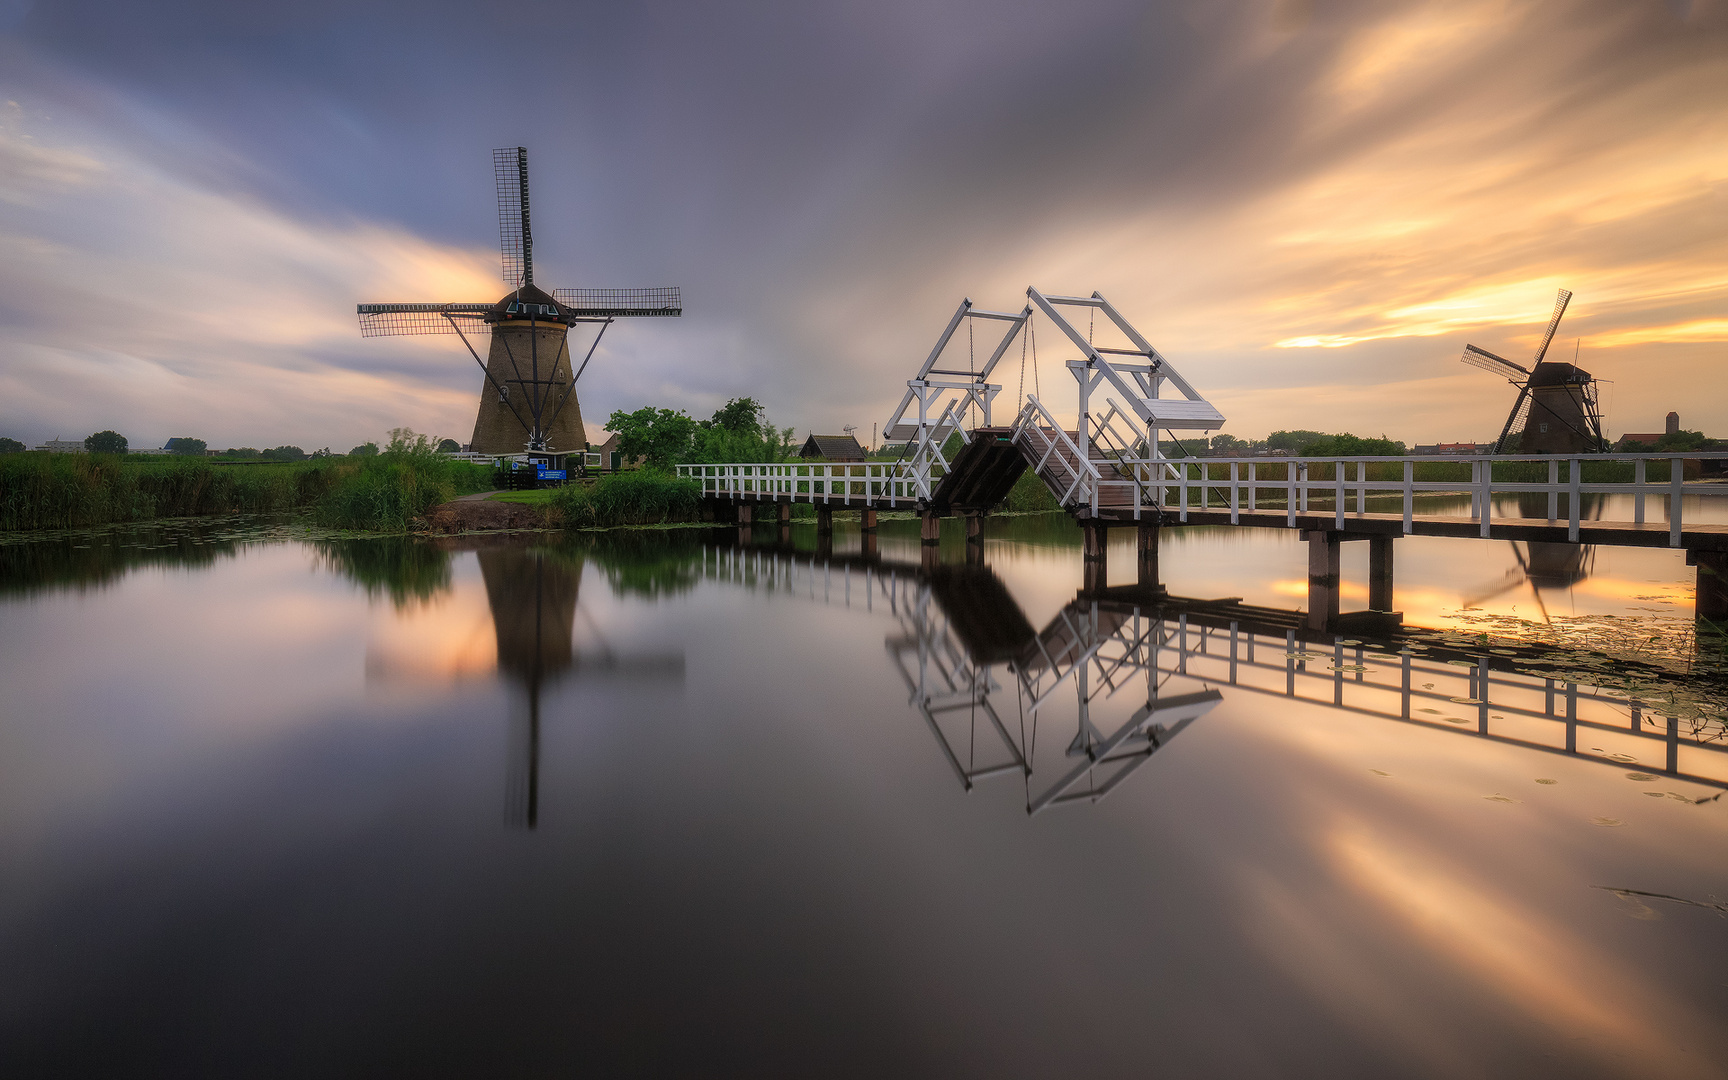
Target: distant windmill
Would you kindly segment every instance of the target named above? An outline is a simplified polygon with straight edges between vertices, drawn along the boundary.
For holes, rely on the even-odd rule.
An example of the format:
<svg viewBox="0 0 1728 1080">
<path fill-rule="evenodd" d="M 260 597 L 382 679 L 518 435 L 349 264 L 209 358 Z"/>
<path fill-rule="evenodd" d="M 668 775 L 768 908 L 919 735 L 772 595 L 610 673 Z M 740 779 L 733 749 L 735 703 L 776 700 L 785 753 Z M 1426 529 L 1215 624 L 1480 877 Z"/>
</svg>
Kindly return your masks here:
<svg viewBox="0 0 1728 1080">
<path fill-rule="evenodd" d="M 357 308 L 363 337 L 454 333 L 460 337 L 485 374 L 470 450 L 479 454 L 567 453 L 586 449 L 586 436 L 573 386 L 613 319 L 629 317 L 676 317 L 681 315 L 680 291 L 677 287 L 634 289 L 559 289 L 550 295 L 534 286 L 526 148 L 495 149 L 494 156 L 503 258 L 503 279 L 513 290 L 498 302 L 361 304 Z M 582 363 L 573 373 L 566 340 L 569 329 L 579 323 L 597 323 L 601 326 Z M 482 363 L 468 335 L 492 334 L 488 360 Z"/>
<path fill-rule="evenodd" d="M 1467 345 L 1461 359 L 1466 363 L 1500 375 L 1519 388 L 1519 395 L 1494 446 L 1494 453 L 1506 452 L 1513 431 L 1520 428 L 1518 452 L 1528 454 L 1594 453 L 1605 449 L 1595 383 L 1591 374 L 1568 362 L 1547 362 L 1544 357 L 1573 293 L 1561 288 L 1546 334 L 1530 369 L 1473 345 Z"/>
</svg>

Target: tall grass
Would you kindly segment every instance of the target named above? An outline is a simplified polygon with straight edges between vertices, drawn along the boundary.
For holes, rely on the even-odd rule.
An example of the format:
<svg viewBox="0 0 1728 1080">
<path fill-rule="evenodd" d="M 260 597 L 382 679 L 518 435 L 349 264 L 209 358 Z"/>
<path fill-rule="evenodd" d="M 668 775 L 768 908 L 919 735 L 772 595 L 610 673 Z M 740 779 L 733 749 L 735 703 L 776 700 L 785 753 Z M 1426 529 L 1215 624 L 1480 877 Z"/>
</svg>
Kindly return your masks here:
<svg viewBox="0 0 1728 1080">
<path fill-rule="evenodd" d="M 167 517 L 282 512 L 310 505 L 326 492 L 339 465 L 324 462 L 236 467 L 214 465 L 199 459 L 164 459 L 136 461 L 113 455 L 17 453 L 0 456 L 0 531 L 75 527 Z"/>
<path fill-rule="evenodd" d="M 0 531 L 70 528 L 171 517 L 280 513 L 313 508 L 321 525 L 399 532 L 434 503 L 488 487 L 491 470 L 429 453 L 401 452 L 370 458 L 329 458 L 299 463 L 224 465 L 201 459 L 169 458 L 142 460 L 110 455 L 26 453 L 0 455 Z"/>
<path fill-rule="evenodd" d="M 445 458 L 428 449 L 389 450 L 374 457 L 349 458 L 315 506 L 315 517 L 319 524 L 336 528 L 403 533 L 431 507 L 460 495 L 486 490 L 491 486 L 491 467 Z"/>
<path fill-rule="evenodd" d="M 650 468 L 638 470 L 604 477 L 590 487 L 571 485 L 557 490 L 552 501 L 566 527 L 577 528 L 697 521 L 701 498 L 700 483 L 694 479 L 682 478 Z"/>
<path fill-rule="evenodd" d="M 1062 508 L 1043 480 L 1032 469 L 1027 469 L 1018 479 L 1000 505 L 1000 509 L 1010 512 L 1058 511 Z"/>
</svg>

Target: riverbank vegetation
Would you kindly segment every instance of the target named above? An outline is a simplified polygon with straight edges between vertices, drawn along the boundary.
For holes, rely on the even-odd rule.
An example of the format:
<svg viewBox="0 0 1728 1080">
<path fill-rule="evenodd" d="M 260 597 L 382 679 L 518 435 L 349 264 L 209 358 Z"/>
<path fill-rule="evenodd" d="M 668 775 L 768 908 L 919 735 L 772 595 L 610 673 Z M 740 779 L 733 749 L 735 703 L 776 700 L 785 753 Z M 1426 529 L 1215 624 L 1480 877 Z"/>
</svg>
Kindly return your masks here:
<svg viewBox="0 0 1728 1080">
<path fill-rule="evenodd" d="M 71 528 L 163 518 L 312 511 L 320 524 L 341 528 L 402 532 L 431 505 L 490 486 L 490 469 L 438 456 L 434 441 L 405 429 L 396 429 L 387 450 L 372 458 L 325 457 L 294 463 L 263 463 L 238 467 L 209 458 L 165 457 L 140 460 L 129 455 L 24 453 L 0 455 L 0 531 Z"/>
<path fill-rule="evenodd" d="M 587 528 L 694 521 L 699 516 L 701 495 L 698 481 L 678 477 L 664 470 L 650 467 L 603 477 L 591 485 L 573 484 L 556 490 L 551 503 L 561 523 L 568 528 Z"/>
</svg>

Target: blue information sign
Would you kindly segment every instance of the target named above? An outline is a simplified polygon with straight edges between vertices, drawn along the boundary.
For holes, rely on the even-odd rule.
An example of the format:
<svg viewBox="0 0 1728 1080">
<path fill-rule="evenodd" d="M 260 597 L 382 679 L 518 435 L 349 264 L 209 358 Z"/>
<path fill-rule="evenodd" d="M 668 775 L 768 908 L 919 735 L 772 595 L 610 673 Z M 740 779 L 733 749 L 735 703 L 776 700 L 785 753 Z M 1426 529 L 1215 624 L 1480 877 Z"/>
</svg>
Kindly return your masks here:
<svg viewBox="0 0 1728 1080">
<path fill-rule="evenodd" d="M 540 480 L 567 480 L 567 470 L 563 469 L 550 469 L 542 468 L 538 470 L 537 478 Z"/>
</svg>

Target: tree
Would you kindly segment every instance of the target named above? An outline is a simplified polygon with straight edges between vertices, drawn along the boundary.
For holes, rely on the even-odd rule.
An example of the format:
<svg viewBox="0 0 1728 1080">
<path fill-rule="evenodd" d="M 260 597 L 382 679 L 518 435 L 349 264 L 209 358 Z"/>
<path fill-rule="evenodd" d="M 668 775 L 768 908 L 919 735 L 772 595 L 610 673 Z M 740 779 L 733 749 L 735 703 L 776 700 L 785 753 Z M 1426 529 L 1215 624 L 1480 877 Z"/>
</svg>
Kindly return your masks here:
<svg viewBox="0 0 1728 1080">
<path fill-rule="evenodd" d="M 1236 451 L 1245 451 L 1250 449 L 1252 444 L 1228 434 L 1219 434 L 1210 439 L 1210 449 L 1214 454 L 1218 454 Z"/>
<path fill-rule="evenodd" d="M 105 430 L 86 437 L 84 441 L 85 448 L 88 452 L 97 453 L 126 454 L 128 450 L 128 442 L 125 437 L 112 430 Z"/>
<path fill-rule="evenodd" d="M 15 453 L 22 452 L 26 450 L 25 444 L 16 440 L 5 437 L 0 437 L 0 453 Z"/>
<path fill-rule="evenodd" d="M 240 448 L 230 448 L 222 452 L 220 456 L 230 458 L 256 458 L 261 456 L 259 451 L 255 448 L 245 447 Z"/>
<path fill-rule="evenodd" d="M 1378 438 L 1365 438 L 1346 433 L 1333 435 L 1322 435 L 1305 443 L 1300 449 L 1300 455 L 1324 457 L 1401 456 L 1406 453 L 1405 443 L 1390 440 L 1383 435 Z"/>
<path fill-rule="evenodd" d="M 437 442 L 436 437 L 418 433 L 407 427 L 391 428 L 389 439 L 384 449 L 385 453 L 394 455 L 423 456 L 436 453 Z"/>
<path fill-rule="evenodd" d="M 370 441 L 350 449 L 348 456 L 353 457 L 367 457 L 379 455 L 380 450 L 378 444 Z"/>
<path fill-rule="evenodd" d="M 1670 450 L 1699 450 L 1710 446 L 1713 441 L 1698 431 L 1681 430 L 1665 434 L 1655 442 L 1655 449 L 1659 451 Z"/>
<path fill-rule="evenodd" d="M 461 452 L 461 445 L 453 439 L 445 438 L 438 443 L 437 449 L 437 453 L 452 454 Z"/>
<path fill-rule="evenodd" d="M 1300 453 L 1304 446 L 1327 438 L 1327 434 L 1316 431 L 1302 430 L 1284 431 L 1271 432 L 1266 441 L 1267 448 L 1274 450 L 1282 450 L 1293 453 Z"/>
<path fill-rule="evenodd" d="M 192 438 L 176 437 L 168 440 L 164 447 L 170 454 L 204 457 L 208 447 L 204 440 Z"/>
<path fill-rule="evenodd" d="M 731 399 L 707 421 L 703 421 L 701 426 L 705 428 L 712 427 L 735 433 L 757 435 L 761 427 L 764 406 L 753 398 L 744 397 Z"/>
<path fill-rule="evenodd" d="M 333 456 L 328 446 L 315 451 L 310 455 L 312 459 L 324 459 Z"/>
<path fill-rule="evenodd" d="M 605 426 L 618 436 L 617 450 L 625 459 L 642 458 L 650 465 L 660 468 L 667 468 L 689 457 L 698 423 L 682 411 L 646 406 L 633 412 L 613 411 Z"/>
<path fill-rule="evenodd" d="M 303 460 L 308 456 L 300 447 L 289 445 L 283 445 L 265 451 L 260 455 L 267 460 L 286 461 L 298 461 Z"/>
</svg>

